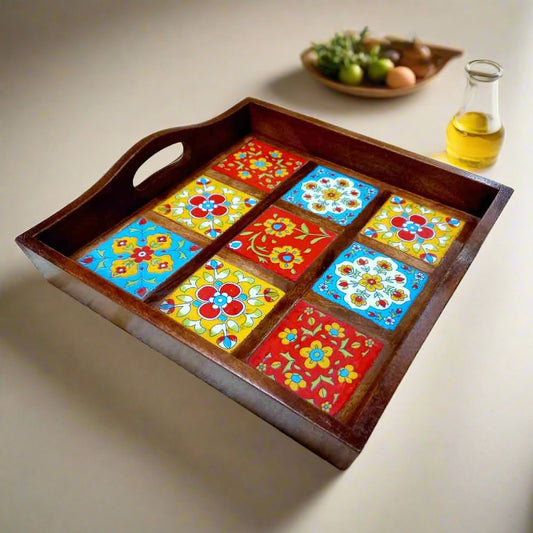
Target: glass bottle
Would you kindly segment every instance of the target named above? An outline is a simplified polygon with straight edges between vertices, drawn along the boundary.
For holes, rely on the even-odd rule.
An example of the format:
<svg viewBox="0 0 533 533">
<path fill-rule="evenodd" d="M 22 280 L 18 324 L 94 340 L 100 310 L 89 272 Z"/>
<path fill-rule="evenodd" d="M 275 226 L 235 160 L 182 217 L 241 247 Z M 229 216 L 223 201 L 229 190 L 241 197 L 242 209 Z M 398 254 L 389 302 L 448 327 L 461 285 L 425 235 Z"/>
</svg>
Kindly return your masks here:
<svg viewBox="0 0 533 533">
<path fill-rule="evenodd" d="M 502 67 L 496 62 L 489 60 L 475 60 L 468 63 L 465 68 L 467 75 L 467 82 L 461 107 L 453 117 L 448 126 L 446 134 L 446 151 L 450 162 L 462 166 L 479 169 L 492 165 L 496 160 L 503 141 L 504 131 L 499 115 L 498 96 L 498 84 L 503 72 Z"/>
</svg>

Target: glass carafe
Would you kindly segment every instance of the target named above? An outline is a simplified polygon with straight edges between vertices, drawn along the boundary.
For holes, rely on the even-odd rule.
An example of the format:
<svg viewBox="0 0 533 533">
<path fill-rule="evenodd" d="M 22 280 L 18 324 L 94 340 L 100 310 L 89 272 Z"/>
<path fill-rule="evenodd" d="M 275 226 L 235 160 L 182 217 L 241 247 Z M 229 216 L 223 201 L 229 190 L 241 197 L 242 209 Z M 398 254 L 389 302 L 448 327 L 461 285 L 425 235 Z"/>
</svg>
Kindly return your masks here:
<svg viewBox="0 0 533 533">
<path fill-rule="evenodd" d="M 495 163 L 503 141 L 504 131 L 499 115 L 498 94 L 498 84 L 504 70 L 498 63 L 488 60 L 475 60 L 468 63 L 465 68 L 467 75 L 467 83 L 461 107 L 453 117 L 448 126 L 446 134 L 446 152 L 451 163 L 477 169 L 485 168 Z"/>
</svg>

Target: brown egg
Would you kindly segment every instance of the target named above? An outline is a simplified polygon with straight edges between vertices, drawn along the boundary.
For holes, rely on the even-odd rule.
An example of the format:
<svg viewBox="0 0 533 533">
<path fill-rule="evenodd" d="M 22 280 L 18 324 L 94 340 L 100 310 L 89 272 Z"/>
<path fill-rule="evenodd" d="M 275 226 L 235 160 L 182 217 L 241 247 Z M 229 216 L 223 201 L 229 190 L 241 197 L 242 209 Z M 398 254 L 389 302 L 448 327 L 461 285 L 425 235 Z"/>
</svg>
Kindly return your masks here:
<svg viewBox="0 0 533 533">
<path fill-rule="evenodd" d="M 414 86 L 416 82 L 416 77 L 414 73 L 410 68 L 403 66 L 399 66 L 390 70 L 387 75 L 386 79 L 386 83 L 389 88 L 395 89 L 407 87 Z"/>
</svg>

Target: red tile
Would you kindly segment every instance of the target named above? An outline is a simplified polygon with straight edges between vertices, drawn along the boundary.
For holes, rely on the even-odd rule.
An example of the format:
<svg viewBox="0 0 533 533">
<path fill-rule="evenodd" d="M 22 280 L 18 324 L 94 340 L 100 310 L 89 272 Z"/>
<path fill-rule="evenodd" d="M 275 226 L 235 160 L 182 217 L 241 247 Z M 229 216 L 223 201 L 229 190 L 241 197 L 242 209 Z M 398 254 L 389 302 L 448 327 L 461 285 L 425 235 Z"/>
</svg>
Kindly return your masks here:
<svg viewBox="0 0 533 533">
<path fill-rule="evenodd" d="M 255 139 L 253 139 L 242 146 L 235 152 L 213 167 L 217 171 L 264 191 L 269 192 L 288 178 L 306 162 L 305 160 Z"/>
<path fill-rule="evenodd" d="M 336 237 L 334 233 L 277 207 L 271 206 L 230 243 L 227 248 L 245 257 L 286 278 L 295 281 Z"/>
<path fill-rule="evenodd" d="M 382 343 L 358 331 L 351 326 L 321 311 L 308 303 L 301 300 L 278 325 L 249 360 L 249 364 L 308 401 L 331 415 L 338 413 L 350 398 L 382 349 Z"/>
</svg>

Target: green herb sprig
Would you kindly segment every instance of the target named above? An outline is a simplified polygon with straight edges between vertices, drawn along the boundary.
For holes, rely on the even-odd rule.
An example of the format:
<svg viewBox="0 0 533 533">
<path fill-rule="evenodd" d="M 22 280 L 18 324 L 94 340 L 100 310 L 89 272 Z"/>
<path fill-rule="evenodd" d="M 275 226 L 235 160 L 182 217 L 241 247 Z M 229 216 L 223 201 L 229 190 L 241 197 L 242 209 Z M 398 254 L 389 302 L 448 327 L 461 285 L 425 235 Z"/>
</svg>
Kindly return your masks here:
<svg viewBox="0 0 533 533">
<path fill-rule="evenodd" d="M 379 46 L 375 47 L 369 52 L 366 51 L 362 41 L 368 35 L 368 27 L 365 27 L 359 34 L 355 33 L 347 32 L 343 34 L 337 33 L 331 40 L 326 43 L 313 43 L 312 48 L 317 56 L 317 67 L 323 75 L 333 78 L 336 78 L 341 67 L 348 67 L 352 64 L 357 64 L 364 68 L 374 59 L 379 55 Z"/>
</svg>

